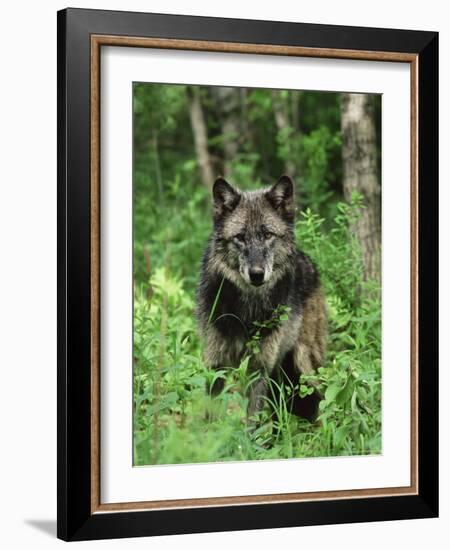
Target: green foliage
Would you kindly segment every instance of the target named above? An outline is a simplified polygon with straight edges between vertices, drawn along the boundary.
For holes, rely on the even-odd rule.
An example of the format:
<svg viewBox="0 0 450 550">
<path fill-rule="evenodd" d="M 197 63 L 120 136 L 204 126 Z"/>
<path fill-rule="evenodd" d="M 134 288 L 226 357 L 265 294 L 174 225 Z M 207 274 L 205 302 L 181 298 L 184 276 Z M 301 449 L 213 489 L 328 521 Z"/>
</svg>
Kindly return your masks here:
<svg viewBox="0 0 450 550">
<path fill-rule="evenodd" d="M 188 86 L 135 84 L 134 93 L 134 356 L 134 463 L 138 465 L 366 454 L 381 452 L 381 320 L 379 294 L 373 283 L 362 285 L 363 275 L 359 246 L 349 228 L 361 207 L 361 199 L 355 196 L 351 206 L 342 201 L 341 179 L 339 94 L 308 92 L 274 92 L 270 90 L 248 90 L 242 97 L 240 118 L 246 121 L 239 136 L 237 154 L 227 165 L 233 182 L 245 189 L 251 189 L 274 182 L 289 164 L 296 172 L 297 193 L 302 210 L 296 226 L 297 240 L 301 249 L 311 256 L 318 266 L 328 303 L 329 317 L 329 334 L 326 364 L 314 377 L 304 377 L 295 384 L 279 387 L 273 381 L 267 398 L 276 412 L 270 417 L 268 407 L 262 412 L 259 428 L 251 430 L 247 427 L 245 390 L 256 375 L 249 370 L 249 359 L 257 353 L 265 324 L 285 322 L 287 313 L 281 304 L 272 317 L 250 332 L 247 355 L 238 368 L 212 372 L 205 368 L 195 321 L 195 290 L 202 253 L 210 232 L 210 191 L 201 183 L 190 123 Z M 215 175 L 223 173 L 224 163 L 220 119 L 213 97 L 208 88 L 201 88 L 201 94 L 208 134 L 208 144 Z M 312 425 L 289 414 L 288 398 L 294 391 L 306 397 L 316 386 L 324 393 L 318 422 Z M 283 129 L 277 128 L 273 103 L 277 93 L 287 121 Z M 220 396 L 213 398 L 206 393 L 216 378 L 223 378 L 226 386 Z"/>
<path fill-rule="evenodd" d="M 249 336 L 246 346 L 247 350 L 250 355 L 256 355 L 260 350 L 261 340 L 264 335 L 264 329 L 274 329 L 281 326 L 283 322 L 287 321 L 291 308 L 280 303 L 274 310 L 270 318 L 261 322 L 257 321 L 253 322 L 254 327 Z"/>
<path fill-rule="evenodd" d="M 334 173 L 331 167 L 334 163 L 334 158 L 341 150 L 340 132 L 332 133 L 326 126 L 322 126 L 305 135 L 296 133 L 293 127 L 285 127 L 277 133 L 278 153 L 281 159 L 295 159 L 297 171 L 300 175 L 296 178 L 298 184 L 300 201 L 302 208 L 310 208 L 314 211 L 323 215 L 326 219 L 330 219 L 335 211 L 336 194 L 332 187 Z"/>
<path fill-rule="evenodd" d="M 326 220 L 308 209 L 300 214 L 296 229 L 297 242 L 302 250 L 309 254 L 319 267 L 321 272 L 326 294 L 332 308 L 337 308 L 340 312 L 344 306 L 350 315 L 354 313 L 354 308 L 358 307 L 361 297 L 361 288 L 363 277 L 363 266 L 360 249 L 356 237 L 349 229 L 353 224 L 363 207 L 361 197 L 355 194 L 351 204 L 341 202 L 336 205 L 337 213 L 329 230 L 325 230 Z"/>
<path fill-rule="evenodd" d="M 366 454 L 379 453 L 381 449 L 381 332 L 380 304 L 376 294 L 361 290 L 361 263 L 357 243 L 351 238 L 348 226 L 361 208 L 356 197 L 352 205 L 338 204 L 338 214 L 330 231 L 323 232 L 324 221 L 307 210 L 297 223 L 297 235 L 302 247 L 317 263 L 321 271 L 329 308 L 329 344 L 326 365 L 314 376 L 303 376 L 297 385 L 276 388 L 276 382 L 272 382 L 268 397 L 276 413 L 270 418 L 269 408 L 262 413 L 260 427 L 252 432 L 246 427 L 245 413 L 247 404 L 245 391 L 252 379 L 248 371 L 249 357 L 258 352 L 262 329 L 267 326 L 284 322 L 288 313 L 283 305 L 277 309 L 272 318 L 255 326 L 255 331 L 249 336 L 248 353 L 239 368 L 209 372 L 201 360 L 201 344 L 196 333 L 192 292 L 186 292 L 184 279 L 167 268 L 156 268 L 147 284 L 138 285 L 135 294 L 135 315 L 134 338 L 135 369 L 134 380 L 135 410 L 135 464 L 198 462 Z M 312 393 L 314 385 L 324 394 L 318 422 L 312 425 L 289 414 L 288 397 L 294 391 L 303 396 Z M 204 391 L 218 377 L 225 379 L 225 389 L 219 396 L 212 398 Z"/>
<path fill-rule="evenodd" d="M 301 136 L 299 140 L 299 156 L 303 169 L 299 183 L 302 195 L 302 205 L 319 213 L 326 219 L 332 219 L 335 209 L 334 209 L 336 198 L 332 185 L 334 174 L 332 167 L 335 163 L 335 156 L 340 155 L 341 147 L 340 132 L 332 133 L 327 126 L 320 126 L 309 134 Z"/>
</svg>

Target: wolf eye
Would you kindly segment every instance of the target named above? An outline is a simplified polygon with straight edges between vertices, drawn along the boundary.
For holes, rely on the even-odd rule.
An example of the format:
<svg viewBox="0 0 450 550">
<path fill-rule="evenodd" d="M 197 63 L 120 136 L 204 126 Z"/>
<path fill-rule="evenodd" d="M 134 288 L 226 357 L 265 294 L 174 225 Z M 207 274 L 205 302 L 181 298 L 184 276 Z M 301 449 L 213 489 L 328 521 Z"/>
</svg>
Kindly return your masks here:
<svg viewBox="0 0 450 550">
<path fill-rule="evenodd" d="M 268 240 L 275 236 L 275 234 L 267 230 L 263 232 L 263 236 L 265 240 Z"/>
<path fill-rule="evenodd" d="M 234 239 L 240 242 L 245 242 L 245 234 L 243 233 L 239 233 L 234 236 Z"/>
</svg>

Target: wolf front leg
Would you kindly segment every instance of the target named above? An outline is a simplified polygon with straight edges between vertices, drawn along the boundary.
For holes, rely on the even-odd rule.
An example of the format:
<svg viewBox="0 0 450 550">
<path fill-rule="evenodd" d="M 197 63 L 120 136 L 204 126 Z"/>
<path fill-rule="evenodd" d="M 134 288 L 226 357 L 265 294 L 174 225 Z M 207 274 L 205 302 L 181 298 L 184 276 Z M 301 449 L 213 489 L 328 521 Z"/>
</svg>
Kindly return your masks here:
<svg viewBox="0 0 450 550">
<path fill-rule="evenodd" d="M 208 327 L 205 337 L 204 361 L 211 375 L 210 380 L 208 380 L 206 388 L 208 393 L 213 396 L 218 394 L 223 390 L 225 381 L 223 375 L 217 375 L 217 372 L 228 367 L 238 364 L 238 358 L 242 350 L 242 344 L 236 341 L 231 342 L 227 339 L 218 331 L 213 327 Z"/>
<path fill-rule="evenodd" d="M 263 408 L 265 403 L 265 399 L 267 395 L 268 387 L 268 382 L 265 373 L 261 373 L 260 377 L 251 383 L 248 392 L 248 397 L 247 418 L 249 419 L 261 412 Z"/>
<path fill-rule="evenodd" d="M 267 398 L 269 384 L 268 379 L 274 368 L 278 358 L 281 340 L 281 335 L 279 331 L 275 331 L 262 340 L 260 346 L 260 351 L 251 358 L 250 363 L 250 372 L 255 373 L 259 373 L 259 377 L 250 384 L 248 392 L 249 399 L 247 411 L 247 417 L 249 418 L 262 411 Z"/>
</svg>

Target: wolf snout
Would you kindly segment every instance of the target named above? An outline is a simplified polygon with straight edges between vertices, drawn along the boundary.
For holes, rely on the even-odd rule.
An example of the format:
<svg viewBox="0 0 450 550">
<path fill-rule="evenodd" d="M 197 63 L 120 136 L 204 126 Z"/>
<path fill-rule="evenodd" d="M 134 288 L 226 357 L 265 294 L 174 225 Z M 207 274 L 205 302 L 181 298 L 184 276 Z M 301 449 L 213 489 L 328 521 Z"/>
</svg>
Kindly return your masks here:
<svg viewBox="0 0 450 550">
<path fill-rule="evenodd" d="M 249 276 L 251 284 L 255 286 L 259 286 L 263 285 L 265 272 L 263 268 L 257 267 L 255 267 L 249 270 Z"/>
</svg>

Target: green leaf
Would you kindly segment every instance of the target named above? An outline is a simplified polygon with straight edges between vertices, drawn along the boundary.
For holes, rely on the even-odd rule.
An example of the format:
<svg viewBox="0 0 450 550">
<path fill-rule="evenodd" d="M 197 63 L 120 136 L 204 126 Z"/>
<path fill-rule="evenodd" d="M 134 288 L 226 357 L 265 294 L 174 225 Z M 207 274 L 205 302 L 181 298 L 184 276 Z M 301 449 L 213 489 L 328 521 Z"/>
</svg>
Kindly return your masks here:
<svg viewBox="0 0 450 550">
<path fill-rule="evenodd" d="M 335 399 L 337 395 L 341 390 L 341 388 L 337 385 L 331 385 L 329 386 L 328 386 L 325 392 L 325 400 L 328 402 L 333 402 Z"/>
<path fill-rule="evenodd" d="M 301 384 L 299 390 L 300 397 L 302 397 L 302 398 L 308 395 L 308 391 L 309 389 L 307 385 Z"/>
<path fill-rule="evenodd" d="M 336 396 L 336 403 L 341 406 L 345 404 L 350 400 L 353 393 L 354 388 L 354 384 L 352 379 L 353 378 L 349 377 L 346 383 Z"/>
<path fill-rule="evenodd" d="M 363 417 L 360 422 L 359 427 L 360 432 L 364 434 L 368 434 L 369 433 L 369 429 L 366 421 L 365 421 Z"/>
<path fill-rule="evenodd" d="M 155 404 L 148 408 L 148 414 L 154 414 L 155 412 L 164 410 L 169 408 L 177 402 L 178 396 L 178 392 L 168 392 L 161 400 L 159 404 Z"/>
<path fill-rule="evenodd" d="M 205 377 L 204 377 L 200 375 L 193 375 L 189 380 L 190 383 L 195 386 L 201 387 L 205 385 L 206 381 Z"/>
<path fill-rule="evenodd" d="M 347 426 L 340 426 L 334 433 L 334 437 L 333 435 L 335 445 L 339 447 L 340 447 L 347 436 L 349 432 L 349 427 Z"/>
<path fill-rule="evenodd" d="M 354 413 L 360 412 L 358 411 L 357 402 L 357 394 L 356 389 L 353 393 L 351 400 L 351 408 Z"/>
</svg>

